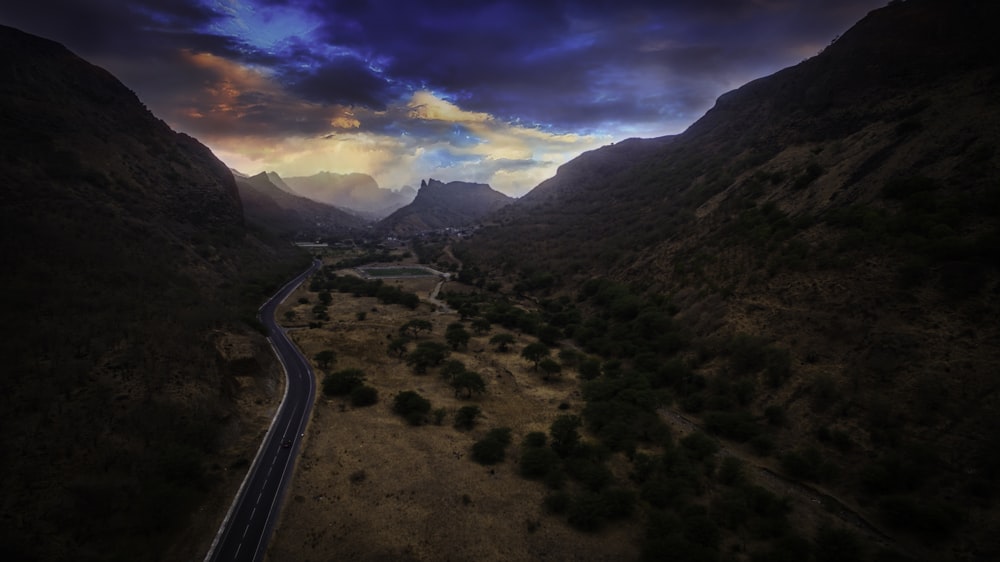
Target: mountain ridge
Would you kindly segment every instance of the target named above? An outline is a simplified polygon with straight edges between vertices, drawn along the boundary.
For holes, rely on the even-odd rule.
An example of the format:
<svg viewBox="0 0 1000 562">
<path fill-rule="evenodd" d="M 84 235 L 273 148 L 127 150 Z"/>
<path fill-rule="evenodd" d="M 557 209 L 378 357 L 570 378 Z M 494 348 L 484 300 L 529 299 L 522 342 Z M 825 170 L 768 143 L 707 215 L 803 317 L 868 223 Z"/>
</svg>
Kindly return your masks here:
<svg viewBox="0 0 1000 562">
<path fill-rule="evenodd" d="M 506 271 L 518 271 L 515 287 L 549 300 L 591 290 L 607 300 L 615 297 L 605 282 L 673 307 L 671 320 L 684 328 L 694 348 L 657 359 L 691 366 L 707 389 L 678 388 L 678 408 L 716 422 L 733 414 L 716 405 L 727 384 L 748 384 L 757 390 L 737 412 L 751 419 L 766 419 L 768 411 L 780 411 L 787 421 L 773 434 L 781 461 L 814 451 L 840 473 L 822 484 L 832 494 L 859 506 L 859 512 L 923 558 L 940 559 L 954 547 L 971 556 L 996 557 L 1000 546 L 990 532 L 997 519 L 995 507 L 968 488 L 997 489 L 996 439 L 988 430 L 1000 416 L 993 365 L 1000 362 L 1000 334 L 989 318 L 1000 315 L 998 272 L 993 250 L 1000 242 L 1000 153 L 1000 111 L 993 93 L 1000 82 L 1000 53 L 988 26 L 999 14 L 995 4 L 911 0 L 875 10 L 817 56 L 723 95 L 708 113 L 678 136 L 598 149 L 562 166 L 558 174 L 494 217 L 491 224 L 455 250 L 471 272 L 499 285 Z M 922 468 L 930 481 L 902 491 L 875 477 L 896 461 Z M 732 366 L 750 346 L 776 361 L 763 372 L 737 379 Z M 595 349 L 606 349 L 614 360 L 631 361 L 627 354 L 582 327 Z M 829 451 L 831 431 L 843 441 L 843 450 Z"/>
<path fill-rule="evenodd" d="M 324 171 L 308 176 L 295 176 L 278 180 L 294 193 L 327 204 L 348 209 L 365 216 L 377 219 L 382 218 L 412 201 L 412 189 L 407 187 L 397 191 L 381 188 L 371 175 L 360 173 L 350 173 L 344 174 Z M 278 175 L 273 172 L 269 172 L 274 177 Z"/>
<path fill-rule="evenodd" d="M 353 230 L 364 228 L 366 221 L 334 206 L 324 204 L 282 189 L 272 179 L 279 176 L 272 173 L 262 172 L 254 176 L 236 179 L 236 183 L 239 188 L 247 220 L 264 228 L 275 230 L 281 236 L 307 240 L 349 235 Z"/>
<path fill-rule="evenodd" d="M 284 277 L 308 263 L 308 257 L 282 242 L 248 232 L 234 176 L 208 149 L 189 136 L 174 132 L 111 74 L 83 60 L 58 43 L 0 25 L 0 169 L 5 177 L 0 250 L 6 265 L 0 304 L 18 325 L 0 340 L 0 351 L 9 363 L 0 382 L 4 400 L 0 454 L 3 512 L 13 517 L 0 530 L 0 553 L 17 560 L 188 559 L 202 555 L 225 505 L 213 503 L 237 484 L 221 468 L 252 452 L 257 423 L 252 409 L 277 402 L 274 390 L 280 370 L 253 321 L 257 306 Z"/>
<path fill-rule="evenodd" d="M 514 199 L 491 188 L 488 184 L 453 181 L 446 184 L 435 179 L 430 179 L 421 183 L 421 187 L 413 202 L 399 209 L 375 225 L 376 231 L 397 234 L 410 234 L 443 228 L 467 226 L 511 203 Z"/>
</svg>

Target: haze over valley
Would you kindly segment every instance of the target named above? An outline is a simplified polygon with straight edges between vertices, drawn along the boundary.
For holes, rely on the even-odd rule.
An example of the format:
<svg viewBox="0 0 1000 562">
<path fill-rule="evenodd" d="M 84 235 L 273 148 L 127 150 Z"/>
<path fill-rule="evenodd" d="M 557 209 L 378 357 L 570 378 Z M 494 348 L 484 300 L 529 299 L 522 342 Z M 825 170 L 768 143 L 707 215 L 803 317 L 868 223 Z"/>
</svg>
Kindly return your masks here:
<svg viewBox="0 0 1000 562">
<path fill-rule="evenodd" d="M 1000 7 L 976 1 L 809 2 L 480 2 L 467 4 L 242 0 L 233 2 L 140 0 L 85 3 L 44 0 L 0 9 L 0 172 L 3 176 L 4 354 L 0 558 L 7 560 L 815 560 L 998 560 L 1000 300 L 1000 107 L 1000 48 L 992 36 Z"/>
</svg>

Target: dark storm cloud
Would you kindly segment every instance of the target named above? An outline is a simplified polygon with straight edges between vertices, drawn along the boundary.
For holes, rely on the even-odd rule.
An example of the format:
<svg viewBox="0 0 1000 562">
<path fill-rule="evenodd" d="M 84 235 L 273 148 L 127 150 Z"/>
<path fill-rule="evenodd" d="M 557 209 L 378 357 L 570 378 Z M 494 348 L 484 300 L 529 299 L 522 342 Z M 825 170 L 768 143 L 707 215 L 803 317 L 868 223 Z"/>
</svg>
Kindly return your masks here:
<svg viewBox="0 0 1000 562">
<path fill-rule="evenodd" d="M 186 44 L 200 36 L 192 30 L 206 28 L 224 16 L 196 1 L 152 0 L 135 0 L 128 2 L 117 0 L 29 0 L 20 2 L 5 2 L 0 9 L 0 21 L 33 33 L 54 39 L 87 56 L 97 56 L 127 52 L 141 54 Z M 231 40 L 218 38 L 206 40 L 206 45 L 218 47 L 231 44 Z"/>
<path fill-rule="evenodd" d="M 618 0 L 603 2 L 497 2 L 457 3 L 448 1 L 396 2 L 375 0 L 354 2 L 316 1 L 301 4 L 324 21 L 316 35 L 321 42 L 384 60 L 384 75 L 416 87 L 427 87 L 443 93 L 469 109 L 488 112 L 499 117 L 578 130 L 598 126 L 610 119 L 625 121 L 656 118 L 665 112 L 697 117 L 728 87 L 801 60 L 790 48 L 832 38 L 879 3 L 870 0 L 797 2 L 777 0 L 663 1 Z M 600 83 L 602 73 L 618 74 L 619 83 Z M 671 98 L 674 90 L 685 94 Z"/>
<path fill-rule="evenodd" d="M 543 0 L 456 2 L 449 0 L 142 0 L 37 0 L 3 3 L 0 21 L 63 42 L 87 58 L 106 64 L 145 99 L 171 99 L 176 89 L 199 79 L 200 73 L 172 55 L 177 52 L 208 53 L 237 63 L 267 67 L 288 93 L 315 104 L 355 106 L 383 110 L 417 90 L 431 90 L 467 110 L 485 112 L 500 119 L 565 131 L 601 131 L 620 124 L 692 122 L 726 90 L 813 54 L 870 10 L 885 3 L 881 0 Z M 280 26 L 281 15 L 300 14 L 309 31 L 289 27 L 286 38 L 271 43 L 256 35 Z M 370 130 L 390 129 L 394 126 L 372 121 Z M 274 116 L 274 123 L 296 124 L 300 121 Z M 142 67 L 152 61 L 161 67 L 156 74 Z M 256 28 L 240 20 L 257 16 Z M 268 111 L 262 104 L 254 115 Z"/>
<path fill-rule="evenodd" d="M 284 77 L 292 91 L 311 101 L 325 104 L 358 105 L 378 110 L 384 110 L 389 102 L 396 96 L 390 84 L 362 61 L 350 56 L 342 56 L 326 62 L 316 68 L 304 71 L 294 70 L 287 72 Z"/>
</svg>

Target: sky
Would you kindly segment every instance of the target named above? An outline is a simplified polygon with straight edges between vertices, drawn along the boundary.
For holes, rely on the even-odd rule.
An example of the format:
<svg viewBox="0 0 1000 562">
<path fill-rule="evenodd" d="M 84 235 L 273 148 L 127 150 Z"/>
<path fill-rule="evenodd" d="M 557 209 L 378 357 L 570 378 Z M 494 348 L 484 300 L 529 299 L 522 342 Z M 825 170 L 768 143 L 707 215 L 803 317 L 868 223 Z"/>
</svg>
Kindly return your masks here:
<svg viewBox="0 0 1000 562">
<path fill-rule="evenodd" d="M 484 182 L 511 196 L 521 196 L 579 153 L 631 137 L 652 137 L 680 133 L 710 109 L 720 94 L 813 56 L 885 0 L 518 0 L 514 1 L 390 0 L 18 0 L 0 3 L 0 23 L 58 41 L 91 62 L 109 70 L 136 93 L 152 112 L 176 129 L 196 137 L 232 168 L 251 174 L 266 170 L 288 177 L 324 172 L 367 172 L 383 187 L 418 186 L 422 178 Z"/>
</svg>

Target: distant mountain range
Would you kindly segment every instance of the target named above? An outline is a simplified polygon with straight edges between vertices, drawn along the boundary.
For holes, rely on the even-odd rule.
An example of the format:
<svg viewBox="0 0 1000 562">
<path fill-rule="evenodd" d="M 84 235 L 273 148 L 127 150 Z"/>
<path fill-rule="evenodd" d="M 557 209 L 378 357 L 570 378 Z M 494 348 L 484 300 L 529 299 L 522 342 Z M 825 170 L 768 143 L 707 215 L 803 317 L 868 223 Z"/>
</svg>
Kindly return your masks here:
<svg viewBox="0 0 1000 562">
<path fill-rule="evenodd" d="M 446 184 L 434 179 L 422 182 L 421 187 L 412 203 L 396 211 L 376 224 L 376 231 L 403 235 L 449 227 L 458 227 L 468 225 L 510 204 L 514 200 L 506 195 L 494 190 L 487 184 L 454 181 Z"/>
<path fill-rule="evenodd" d="M 300 195 L 325 204 L 351 210 L 356 214 L 370 220 L 376 220 L 384 217 L 412 201 L 416 193 L 412 188 L 406 186 L 398 191 L 381 188 L 371 176 L 359 173 L 343 174 L 323 172 L 310 176 L 304 176 L 281 178 L 274 172 L 268 172 L 268 176 L 275 185 L 286 191 Z"/>
<path fill-rule="evenodd" d="M 258 430 L 239 404 L 274 403 L 279 369 L 263 336 L 253 326 L 257 307 L 276 286 L 308 264 L 310 258 L 282 241 L 247 230 L 237 185 L 227 167 L 195 139 L 175 132 L 149 112 L 132 93 L 109 73 L 80 59 L 59 44 L 0 25 L 0 174 L 4 179 L 0 214 L 3 275 L 0 304 L 10 325 L 0 340 L 2 407 L 0 411 L 0 490 L 6 522 L 0 526 L 0 557 L 11 560 L 185 560 L 203 557 L 208 545 L 176 538 L 203 534 L 185 528 L 218 486 L 234 490 L 241 478 L 220 468 L 253 454 L 254 449 L 241 450 L 241 433 Z M 216 525 L 211 516 L 199 525 Z"/>
<path fill-rule="evenodd" d="M 354 230 L 362 228 L 366 225 L 367 221 L 334 206 L 323 204 L 291 192 L 287 186 L 283 188 L 272 182 L 276 181 L 284 185 L 277 173 L 261 173 L 251 177 L 237 177 L 236 182 L 243 204 L 244 213 L 248 221 L 257 225 L 274 231 L 279 236 L 303 240 L 316 239 L 341 235 L 349 235 Z"/>
</svg>

